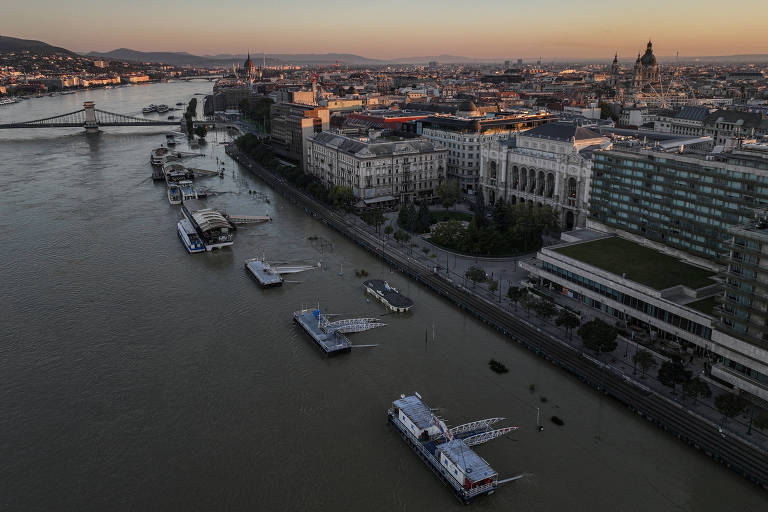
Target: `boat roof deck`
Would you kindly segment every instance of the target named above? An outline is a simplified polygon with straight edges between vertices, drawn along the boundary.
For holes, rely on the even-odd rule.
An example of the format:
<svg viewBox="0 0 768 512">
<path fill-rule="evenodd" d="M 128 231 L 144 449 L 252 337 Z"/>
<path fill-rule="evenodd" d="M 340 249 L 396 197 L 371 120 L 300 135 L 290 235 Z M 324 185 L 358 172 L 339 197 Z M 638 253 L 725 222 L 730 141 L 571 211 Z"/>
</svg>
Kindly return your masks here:
<svg viewBox="0 0 768 512">
<path fill-rule="evenodd" d="M 404 308 L 409 308 L 413 306 L 413 301 L 409 298 L 401 294 L 389 285 L 385 280 L 373 279 L 364 282 L 365 286 L 375 291 L 387 300 L 388 303 L 395 307 Z"/>
<path fill-rule="evenodd" d="M 488 478 L 492 478 L 498 474 L 486 461 L 475 452 L 461 439 L 454 439 L 439 446 L 438 451 L 444 452 L 449 459 L 471 480 L 476 482 Z"/>
<path fill-rule="evenodd" d="M 294 318 L 326 353 L 331 353 L 343 350 L 347 350 L 351 348 L 351 344 L 347 337 L 340 333 L 335 331 L 327 333 L 320 328 L 318 324 L 318 319 L 315 315 L 315 310 L 309 309 L 295 313 Z"/>
<path fill-rule="evenodd" d="M 394 400 L 393 405 L 402 411 L 418 428 L 427 429 L 434 425 L 433 419 L 433 415 L 430 409 L 424 402 L 414 395 Z"/>
</svg>

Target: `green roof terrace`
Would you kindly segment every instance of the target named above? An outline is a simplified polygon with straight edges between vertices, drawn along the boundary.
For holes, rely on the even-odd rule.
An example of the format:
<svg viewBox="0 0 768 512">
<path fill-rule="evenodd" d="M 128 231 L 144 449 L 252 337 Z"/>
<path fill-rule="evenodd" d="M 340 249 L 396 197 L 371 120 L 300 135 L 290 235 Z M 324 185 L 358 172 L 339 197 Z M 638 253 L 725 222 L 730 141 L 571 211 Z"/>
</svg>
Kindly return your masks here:
<svg viewBox="0 0 768 512">
<path fill-rule="evenodd" d="M 555 252 L 620 276 L 626 273 L 626 278 L 658 290 L 662 290 L 679 285 L 683 285 L 694 290 L 717 283 L 712 279 L 717 273 L 681 261 L 676 258 L 619 237 L 614 236 L 551 249 Z"/>
</svg>

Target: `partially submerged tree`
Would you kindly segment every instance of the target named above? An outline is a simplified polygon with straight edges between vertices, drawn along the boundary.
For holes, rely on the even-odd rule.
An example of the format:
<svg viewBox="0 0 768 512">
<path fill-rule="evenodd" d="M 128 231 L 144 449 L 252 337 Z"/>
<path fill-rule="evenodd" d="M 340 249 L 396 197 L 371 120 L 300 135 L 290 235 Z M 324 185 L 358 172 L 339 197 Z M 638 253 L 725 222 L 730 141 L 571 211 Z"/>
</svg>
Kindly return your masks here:
<svg viewBox="0 0 768 512">
<path fill-rule="evenodd" d="M 585 347 L 598 353 L 603 352 L 611 352 L 616 349 L 617 345 L 616 339 L 618 334 L 616 328 L 599 319 L 595 319 L 582 325 L 577 332 L 581 338 Z"/>
</svg>

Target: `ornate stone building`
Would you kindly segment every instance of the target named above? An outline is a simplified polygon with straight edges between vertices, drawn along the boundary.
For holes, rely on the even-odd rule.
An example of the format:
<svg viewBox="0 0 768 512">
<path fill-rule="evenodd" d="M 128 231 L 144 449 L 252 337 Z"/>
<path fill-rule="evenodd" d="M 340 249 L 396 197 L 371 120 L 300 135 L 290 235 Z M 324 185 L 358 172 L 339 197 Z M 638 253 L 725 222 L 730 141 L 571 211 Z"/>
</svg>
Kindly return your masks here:
<svg viewBox="0 0 768 512">
<path fill-rule="evenodd" d="M 652 48 L 652 42 L 648 41 L 646 52 L 641 56 L 639 53 L 635 64 L 634 68 L 633 91 L 640 92 L 659 81 L 659 74 L 657 61 Z"/>
<path fill-rule="evenodd" d="M 589 192 L 592 166 L 591 157 L 593 149 L 610 147 L 609 139 L 593 131 L 570 123 L 557 122 L 543 125 L 522 133 L 511 139 L 492 143 L 482 149 L 480 175 L 480 185 L 486 204 L 492 205 L 501 200 L 514 204 L 527 203 L 538 205 L 549 205 L 559 212 L 562 229 L 584 226 L 589 209 Z"/>
</svg>

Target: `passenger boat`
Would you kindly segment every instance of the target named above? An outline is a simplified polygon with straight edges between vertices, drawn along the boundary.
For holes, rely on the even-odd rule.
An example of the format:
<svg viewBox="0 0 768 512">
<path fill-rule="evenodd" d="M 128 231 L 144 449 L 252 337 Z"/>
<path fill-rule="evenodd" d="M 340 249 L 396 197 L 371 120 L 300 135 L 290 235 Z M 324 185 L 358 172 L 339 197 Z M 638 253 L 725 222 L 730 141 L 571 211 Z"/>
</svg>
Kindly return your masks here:
<svg viewBox="0 0 768 512">
<path fill-rule="evenodd" d="M 189 253 L 205 252 L 206 248 L 194 228 L 187 218 L 182 218 L 177 225 L 177 233 L 182 242 Z"/>
<path fill-rule="evenodd" d="M 187 170 L 182 164 L 173 162 L 164 164 L 162 168 L 166 183 L 177 183 L 183 180 L 188 180 L 194 177 L 192 171 Z"/>
<path fill-rule="evenodd" d="M 143 108 L 142 111 L 145 115 L 146 114 L 158 111 L 157 110 L 157 106 L 153 105 L 155 104 L 151 104 L 148 106 Z"/>
<path fill-rule="evenodd" d="M 220 212 L 209 208 L 196 210 L 192 210 L 188 205 L 183 204 L 181 208 L 184 216 L 193 227 L 198 236 L 204 245 L 206 251 L 211 251 L 233 245 L 233 236 L 232 231 L 236 228 Z"/>
<path fill-rule="evenodd" d="M 0 105 L 5 105 L 17 103 L 15 102 L 17 101 L 10 97 L 4 97 L 0 98 Z"/>
<path fill-rule="evenodd" d="M 191 180 L 182 180 L 177 182 L 181 195 L 181 200 L 182 202 L 190 200 L 202 198 L 204 194 L 199 193 Z"/>
<path fill-rule="evenodd" d="M 153 150 L 152 151 L 150 157 L 151 164 L 160 166 L 164 163 L 163 159 L 168 156 L 171 155 L 171 151 L 167 148 L 162 146 Z"/>
<path fill-rule="evenodd" d="M 181 186 L 177 183 L 169 182 L 167 185 L 167 196 L 168 200 L 171 205 L 177 205 L 182 203 L 182 193 Z"/>
<path fill-rule="evenodd" d="M 166 113 L 169 111 L 169 107 L 167 105 L 163 104 L 156 106 L 156 111 L 159 113 Z"/>
<path fill-rule="evenodd" d="M 505 418 L 491 418 L 479 420 L 448 428 L 444 421 L 436 416 L 419 394 L 408 396 L 403 395 L 392 402 L 392 406 L 388 411 L 388 421 L 397 428 L 401 436 L 425 464 L 446 484 L 451 488 L 457 498 L 465 504 L 479 496 L 493 494 L 501 484 L 519 479 L 522 475 L 499 481 L 499 475 L 487 462 L 474 451 L 472 447 L 504 435 L 519 428 L 515 427 L 505 427 L 493 430 L 491 426 Z"/>
</svg>

